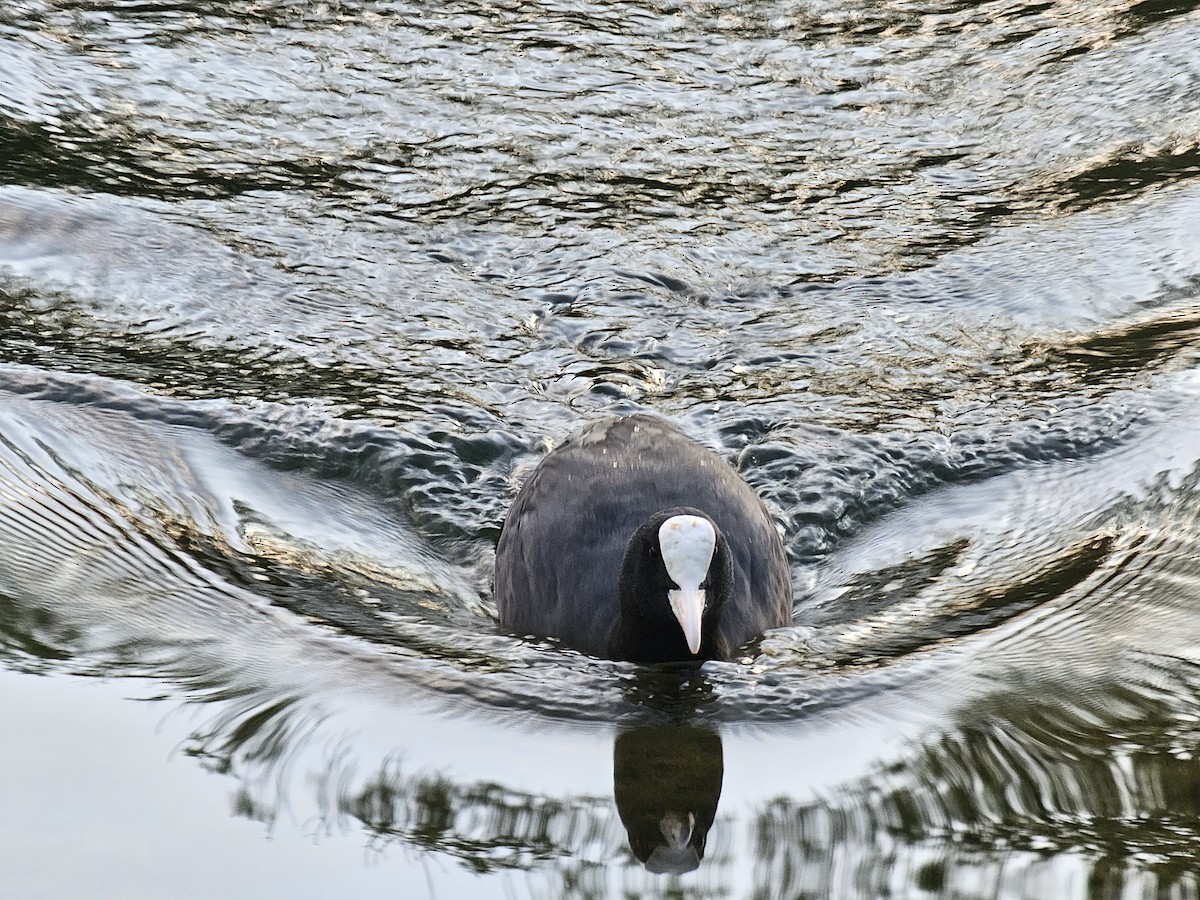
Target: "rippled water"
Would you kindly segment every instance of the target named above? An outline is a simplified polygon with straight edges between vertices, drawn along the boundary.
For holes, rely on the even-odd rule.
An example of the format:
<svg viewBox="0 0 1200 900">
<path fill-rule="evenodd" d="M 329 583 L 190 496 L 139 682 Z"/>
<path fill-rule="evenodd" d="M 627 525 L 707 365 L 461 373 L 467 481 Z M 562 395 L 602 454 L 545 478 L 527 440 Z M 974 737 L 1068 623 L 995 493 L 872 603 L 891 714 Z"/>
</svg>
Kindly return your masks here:
<svg viewBox="0 0 1200 900">
<path fill-rule="evenodd" d="M 1193 2 L 407 4 L 403 2 L 32 0 L 0 7 L 0 708 L 6 712 L 0 864 L 17 896 L 360 896 L 1197 897 L 1200 767 L 1200 8 Z M 766 499 L 784 534 L 795 576 L 796 622 L 734 662 L 655 672 L 517 639 L 496 628 L 489 584 L 495 538 L 517 484 L 546 449 L 598 415 L 656 411 L 729 458 Z"/>
</svg>

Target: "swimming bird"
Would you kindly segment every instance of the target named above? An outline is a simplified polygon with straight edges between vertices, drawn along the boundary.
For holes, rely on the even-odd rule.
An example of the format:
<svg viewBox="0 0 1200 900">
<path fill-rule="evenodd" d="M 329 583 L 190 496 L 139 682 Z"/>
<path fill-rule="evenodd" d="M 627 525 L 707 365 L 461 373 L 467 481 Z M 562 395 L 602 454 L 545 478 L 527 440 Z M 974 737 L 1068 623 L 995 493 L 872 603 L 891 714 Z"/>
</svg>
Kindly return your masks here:
<svg viewBox="0 0 1200 900">
<path fill-rule="evenodd" d="M 760 498 L 729 464 L 661 418 L 643 414 L 603 419 L 582 428 L 541 461 L 519 492 L 508 513 L 498 543 L 493 588 L 501 625 L 516 634 L 553 638 L 593 656 L 642 662 L 726 659 L 767 629 L 791 623 L 791 576 L 780 536 Z"/>
</svg>

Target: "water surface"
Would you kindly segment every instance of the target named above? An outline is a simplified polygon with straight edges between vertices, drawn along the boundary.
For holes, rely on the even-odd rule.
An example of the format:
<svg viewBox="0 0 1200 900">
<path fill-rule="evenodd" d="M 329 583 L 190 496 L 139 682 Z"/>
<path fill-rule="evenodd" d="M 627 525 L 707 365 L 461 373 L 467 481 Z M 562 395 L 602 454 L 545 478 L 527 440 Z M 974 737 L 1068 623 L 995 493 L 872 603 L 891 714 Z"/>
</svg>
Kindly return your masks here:
<svg viewBox="0 0 1200 900">
<path fill-rule="evenodd" d="M 23 897 L 328 896 L 1048 897 L 1198 896 L 1200 613 L 1200 13 L 1194 3 L 691 3 L 459 4 L 36 0 L 0 8 L 0 705 L 6 715 L 0 857 L 8 889 Z M 518 484 L 547 449 L 596 416 L 641 410 L 662 414 L 727 458 L 768 501 L 794 570 L 796 620 L 732 662 L 658 673 L 516 638 L 497 629 L 489 586 L 495 538 Z"/>
</svg>

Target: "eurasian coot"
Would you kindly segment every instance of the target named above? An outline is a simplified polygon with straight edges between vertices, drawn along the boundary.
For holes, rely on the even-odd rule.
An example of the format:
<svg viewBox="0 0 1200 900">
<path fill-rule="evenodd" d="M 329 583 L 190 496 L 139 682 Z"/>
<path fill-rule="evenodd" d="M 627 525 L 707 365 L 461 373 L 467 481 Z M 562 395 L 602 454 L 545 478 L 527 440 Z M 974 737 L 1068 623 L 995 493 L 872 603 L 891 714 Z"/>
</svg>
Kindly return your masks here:
<svg viewBox="0 0 1200 900">
<path fill-rule="evenodd" d="M 590 655 L 642 662 L 725 659 L 765 630 L 791 622 L 791 576 L 780 537 L 759 497 L 725 461 L 663 420 L 646 414 L 600 420 L 583 428 L 546 457 L 526 481 L 508 513 L 497 547 L 494 587 L 501 625 L 518 634 L 555 638 Z"/>
</svg>

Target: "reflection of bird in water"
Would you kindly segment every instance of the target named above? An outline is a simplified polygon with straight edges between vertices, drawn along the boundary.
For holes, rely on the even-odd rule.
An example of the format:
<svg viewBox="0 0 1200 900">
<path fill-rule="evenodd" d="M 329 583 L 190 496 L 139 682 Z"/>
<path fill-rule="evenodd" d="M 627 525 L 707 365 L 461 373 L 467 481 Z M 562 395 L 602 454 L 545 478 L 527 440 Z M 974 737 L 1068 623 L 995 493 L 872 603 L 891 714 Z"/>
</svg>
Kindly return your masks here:
<svg viewBox="0 0 1200 900">
<path fill-rule="evenodd" d="M 679 874 L 697 869 L 704 854 L 707 836 L 715 818 L 723 777 L 723 756 L 721 739 L 715 731 L 688 725 L 640 726 L 619 734 L 614 745 L 614 792 L 618 812 L 627 832 L 631 849 L 650 872 Z"/>
<path fill-rule="evenodd" d="M 662 420 L 649 415 L 601 420 L 579 431 L 544 459 L 524 485 L 507 516 L 497 548 L 494 589 L 501 624 L 519 634 L 553 637 L 592 655 L 647 662 L 726 658 L 768 629 L 791 622 L 791 575 L 780 537 L 759 497 L 727 462 Z"/>
<path fill-rule="evenodd" d="M 697 850 L 691 846 L 695 823 L 695 815 L 691 812 L 683 813 L 667 812 L 659 823 L 664 843 L 654 848 L 644 861 L 646 869 L 653 873 L 681 873 L 693 870 L 698 867 L 703 849 L 703 842 Z"/>
</svg>

